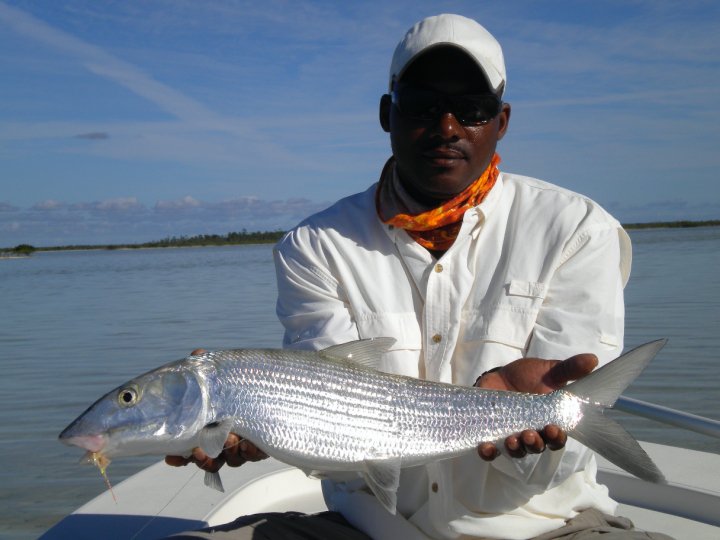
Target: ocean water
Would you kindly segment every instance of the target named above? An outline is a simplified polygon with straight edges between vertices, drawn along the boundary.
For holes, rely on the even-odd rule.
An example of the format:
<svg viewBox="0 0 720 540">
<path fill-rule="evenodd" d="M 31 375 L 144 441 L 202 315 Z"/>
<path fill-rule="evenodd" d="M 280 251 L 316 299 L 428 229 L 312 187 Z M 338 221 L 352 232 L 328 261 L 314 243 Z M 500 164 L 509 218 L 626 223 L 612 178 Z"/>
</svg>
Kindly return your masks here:
<svg viewBox="0 0 720 540">
<path fill-rule="evenodd" d="M 125 380 L 168 361 L 186 356 L 194 348 L 279 347 L 283 332 L 273 313 L 276 292 L 270 245 L 238 247 L 38 253 L 27 259 L 0 260 L 0 345 L 2 364 L 0 383 L 0 453 L 4 461 L 0 473 L 0 538 L 33 539 L 81 504 L 106 489 L 96 468 L 77 464 L 82 452 L 58 443 L 57 434 L 98 396 Z M 720 228 L 639 230 L 631 233 L 634 246 L 633 274 L 626 290 L 627 319 L 626 346 L 637 345 L 663 336 L 670 339 L 668 345 L 625 395 L 718 419 L 720 356 Z M 720 440 L 621 414 L 618 418 L 640 439 L 720 453 Z M 118 458 L 108 472 L 114 484 L 153 462 L 156 458 Z"/>
</svg>

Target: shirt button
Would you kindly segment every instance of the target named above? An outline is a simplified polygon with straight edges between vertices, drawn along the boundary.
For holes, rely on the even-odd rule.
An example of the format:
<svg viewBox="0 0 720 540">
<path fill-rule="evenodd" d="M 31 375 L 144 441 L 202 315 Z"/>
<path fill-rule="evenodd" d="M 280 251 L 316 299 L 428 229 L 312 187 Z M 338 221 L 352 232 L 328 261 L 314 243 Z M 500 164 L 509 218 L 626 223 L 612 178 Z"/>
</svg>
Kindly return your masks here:
<svg viewBox="0 0 720 540">
<path fill-rule="evenodd" d="M 443 271 L 443 267 L 442 264 L 438 264 L 440 263 L 436 264 L 435 269 L 434 269 L 436 273 L 439 273 Z"/>
<path fill-rule="evenodd" d="M 433 482 L 431 486 L 431 490 L 435 493 L 437 493 L 439 489 L 437 482 Z"/>
<path fill-rule="evenodd" d="M 432 336 L 432 341 L 436 344 L 440 343 L 442 341 L 442 337 L 440 334 L 436 334 Z"/>
<path fill-rule="evenodd" d="M 394 226 L 392 225 L 388 225 L 388 229 L 391 230 L 395 229 L 394 228 Z"/>
</svg>

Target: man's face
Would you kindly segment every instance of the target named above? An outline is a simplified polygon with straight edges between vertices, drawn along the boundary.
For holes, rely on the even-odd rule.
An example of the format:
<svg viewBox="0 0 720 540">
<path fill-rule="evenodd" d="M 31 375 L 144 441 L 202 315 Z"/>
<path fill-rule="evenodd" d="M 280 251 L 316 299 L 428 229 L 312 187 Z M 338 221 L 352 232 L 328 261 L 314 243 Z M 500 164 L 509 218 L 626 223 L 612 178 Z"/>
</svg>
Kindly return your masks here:
<svg viewBox="0 0 720 540">
<path fill-rule="evenodd" d="M 396 106 L 390 106 L 388 122 L 392 148 L 397 164 L 397 170 L 406 189 L 419 201 L 431 204 L 446 200 L 461 192 L 482 174 L 489 164 L 494 154 L 497 142 L 502 138 L 507 128 L 510 112 L 510 106 L 504 103 L 501 112 L 486 124 L 476 126 L 463 124 L 447 109 L 430 119 L 410 118 L 400 112 Z M 450 96 L 478 95 L 490 93 L 487 83 L 475 63 L 458 49 L 445 47 L 432 50 L 415 60 L 400 80 L 401 85 L 416 86 Z"/>
</svg>

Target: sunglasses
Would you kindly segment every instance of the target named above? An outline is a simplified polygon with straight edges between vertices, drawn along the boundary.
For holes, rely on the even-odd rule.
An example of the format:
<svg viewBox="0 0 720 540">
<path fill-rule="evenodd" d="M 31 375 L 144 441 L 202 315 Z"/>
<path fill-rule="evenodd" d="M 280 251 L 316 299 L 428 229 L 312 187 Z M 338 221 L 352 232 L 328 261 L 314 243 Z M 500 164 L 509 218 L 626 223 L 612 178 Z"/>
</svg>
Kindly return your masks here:
<svg viewBox="0 0 720 540">
<path fill-rule="evenodd" d="M 448 95 L 424 88 L 408 86 L 396 86 L 391 93 L 391 100 L 403 117 L 419 120 L 434 120 L 446 112 L 451 112 L 456 119 L 464 126 L 477 126 L 486 124 L 498 115 L 502 107 L 502 102 L 500 98 L 493 94 L 465 95 Z"/>
</svg>

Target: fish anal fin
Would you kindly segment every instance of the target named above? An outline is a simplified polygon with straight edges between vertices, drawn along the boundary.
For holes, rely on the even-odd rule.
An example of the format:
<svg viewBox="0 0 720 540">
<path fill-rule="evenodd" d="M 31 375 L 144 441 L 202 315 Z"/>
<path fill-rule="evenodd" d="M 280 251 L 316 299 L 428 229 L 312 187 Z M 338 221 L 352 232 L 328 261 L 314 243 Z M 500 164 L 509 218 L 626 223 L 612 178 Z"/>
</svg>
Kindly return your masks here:
<svg viewBox="0 0 720 540">
<path fill-rule="evenodd" d="M 377 337 L 379 338 L 362 339 L 328 347 L 319 352 L 320 355 L 329 358 L 341 359 L 372 368 L 377 368 L 382 354 L 386 352 L 397 341 L 393 338 L 387 337 Z"/>
<path fill-rule="evenodd" d="M 384 460 L 366 460 L 364 463 L 365 466 L 362 475 L 368 486 L 381 504 L 392 514 L 396 514 L 397 498 L 397 490 L 399 486 L 401 463 L 401 459 L 388 459 Z"/>
</svg>

